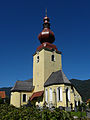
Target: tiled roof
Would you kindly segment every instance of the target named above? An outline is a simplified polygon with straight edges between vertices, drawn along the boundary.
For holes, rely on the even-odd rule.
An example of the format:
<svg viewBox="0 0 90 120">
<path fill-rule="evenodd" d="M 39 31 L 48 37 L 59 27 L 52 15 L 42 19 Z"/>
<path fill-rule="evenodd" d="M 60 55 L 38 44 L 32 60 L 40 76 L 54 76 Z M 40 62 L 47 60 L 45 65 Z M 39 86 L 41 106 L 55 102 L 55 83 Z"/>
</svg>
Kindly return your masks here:
<svg viewBox="0 0 90 120">
<path fill-rule="evenodd" d="M 29 91 L 29 92 L 33 90 L 34 88 L 33 83 L 33 79 L 28 79 L 30 80 L 20 81 L 16 81 L 15 85 L 14 86 L 11 90 L 11 92 L 16 91 Z"/>
<path fill-rule="evenodd" d="M 49 77 L 45 83 L 44 86 L 46 87 L 47 86 L 59 84 L 71 84 L 71 83 L 62 71 L 63 70 L 58 70 L 60 71 L 53 72 Z"/>
<path fill-rule="evenodd" d="M 43 95 L 44 91 L 40 91 L 38 92 L 32 93 L 34 94 L 30 97 L 30 101 L 37 97 L 39 97 Z"/>
<path fill-rule="evenodd" d="M 2 98 L 6 98 L 5 91 L 0 91 L 0 97 Z"/>
<path fill-rule="evenodd" d="M 88 99 L 87 102 L 88 104 L 90 101 L 90 99 Z"/>
</svg>

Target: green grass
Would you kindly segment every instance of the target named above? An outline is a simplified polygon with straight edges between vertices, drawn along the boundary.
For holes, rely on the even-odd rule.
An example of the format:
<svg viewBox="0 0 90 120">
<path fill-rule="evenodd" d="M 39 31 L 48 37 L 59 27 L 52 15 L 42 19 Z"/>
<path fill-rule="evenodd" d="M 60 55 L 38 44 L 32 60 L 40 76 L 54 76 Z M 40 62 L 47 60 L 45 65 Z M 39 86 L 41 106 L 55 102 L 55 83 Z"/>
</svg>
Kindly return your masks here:
<svg viewBox="0 0 90 120">
<path fill-rule="evenodd" d="M 83 117 L 87 116 L 86 115 L 86 112 L 82 112 L 78 111 L 80 112 L 71 112 L 71 115 L 76 116 L 79 118 L 82 116 Z"/>
</svg>

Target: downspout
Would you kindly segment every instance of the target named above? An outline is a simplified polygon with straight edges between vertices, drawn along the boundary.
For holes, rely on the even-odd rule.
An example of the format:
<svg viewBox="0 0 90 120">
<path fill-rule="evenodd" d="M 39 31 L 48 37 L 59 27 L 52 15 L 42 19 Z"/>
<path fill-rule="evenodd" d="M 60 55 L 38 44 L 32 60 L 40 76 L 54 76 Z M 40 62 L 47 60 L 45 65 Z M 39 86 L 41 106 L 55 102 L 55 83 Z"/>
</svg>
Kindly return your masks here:
<svg viewBox="0 0 90 120">
<path fill-rule="evenodd" d="M 20 108 L 21 106 L 21 91 L 20 93 Z"/>
</svg>

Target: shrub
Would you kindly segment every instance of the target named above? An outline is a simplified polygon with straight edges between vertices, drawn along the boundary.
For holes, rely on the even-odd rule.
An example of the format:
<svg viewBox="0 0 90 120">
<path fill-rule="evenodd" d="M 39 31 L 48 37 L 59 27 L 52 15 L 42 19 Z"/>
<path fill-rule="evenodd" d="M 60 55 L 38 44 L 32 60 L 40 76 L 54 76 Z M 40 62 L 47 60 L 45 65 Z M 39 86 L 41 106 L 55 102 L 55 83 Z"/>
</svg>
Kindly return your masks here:
<svg viewBox="0 0 90 120">
<path fill-rule="evenodd" d="M 90 100 L 89 103 L 88 107 L 90 108 Z"/>
<path fill-rule="evenodd" d="M 53 110 L 49 110 L 48 108 L 44 108 L 40 110 L 41 109 L 38 109 L 35 107 L 34 106 L 30 107 L 23 106 L 19 108 L 15 108 L 14 106 L 6 104 L 0 104 L 0 120 L 73 120 L 73 118 L 70 113 L 69 113 L 65 111 L 61 111 L 61 110 L 57 108 Z"/>
<path fill-rule="evenodd" d="M 3 104 L 3 100 L 0 96 L 0 104 Z"/>
</svg>

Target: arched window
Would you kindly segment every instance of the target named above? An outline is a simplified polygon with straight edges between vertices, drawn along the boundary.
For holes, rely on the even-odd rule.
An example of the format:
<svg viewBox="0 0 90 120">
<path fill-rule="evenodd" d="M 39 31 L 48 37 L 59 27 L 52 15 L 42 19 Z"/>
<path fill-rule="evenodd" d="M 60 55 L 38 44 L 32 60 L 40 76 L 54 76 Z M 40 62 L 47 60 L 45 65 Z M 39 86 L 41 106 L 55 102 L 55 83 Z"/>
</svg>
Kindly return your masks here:
<svg viewBox="0 0 90 120">
<path fill-rule="evenodd" d="M 70 101 L 70 88 L 67 88 L 66 91 L 66 97 L 67 101 Z"/>
<path fill-rule="evenodd" d="M 51 103 L 52 101 L 52 88 L 50 88 L 49 91 L 49 99 Z"/>
<path fill-rule="evenodd" d="M 68 89 L 68 101 L 70 101 L 70 89 Z"/>
<path fill-rule="evenodd" d="M 58 101 L 60 101 L 60 87 L 58 87 Z"/>
<path fill-rule="evenodd" d="M 46 88 L 45 93 L 45 101 L 48 102 L 48 90 Z"/>
<path fill-rule="evenodd" d="M 39 56 L 37 56 L 37 64 L 39 61 Z"/>
<path fill-rule="evenodd" d="M 55 61 L 55 58 L 53 54 L 51 57 L 51 61 Z"/>
<path fill-rule="evenodd" d="M 26 94 L 23 94 L 23 102 L 26 102 Z"/>
<path fill-rule="evenodd" d="M 62 101 L 62 87 L 58 87 L 57 90 L 57 102 Z"/>
</svg>

